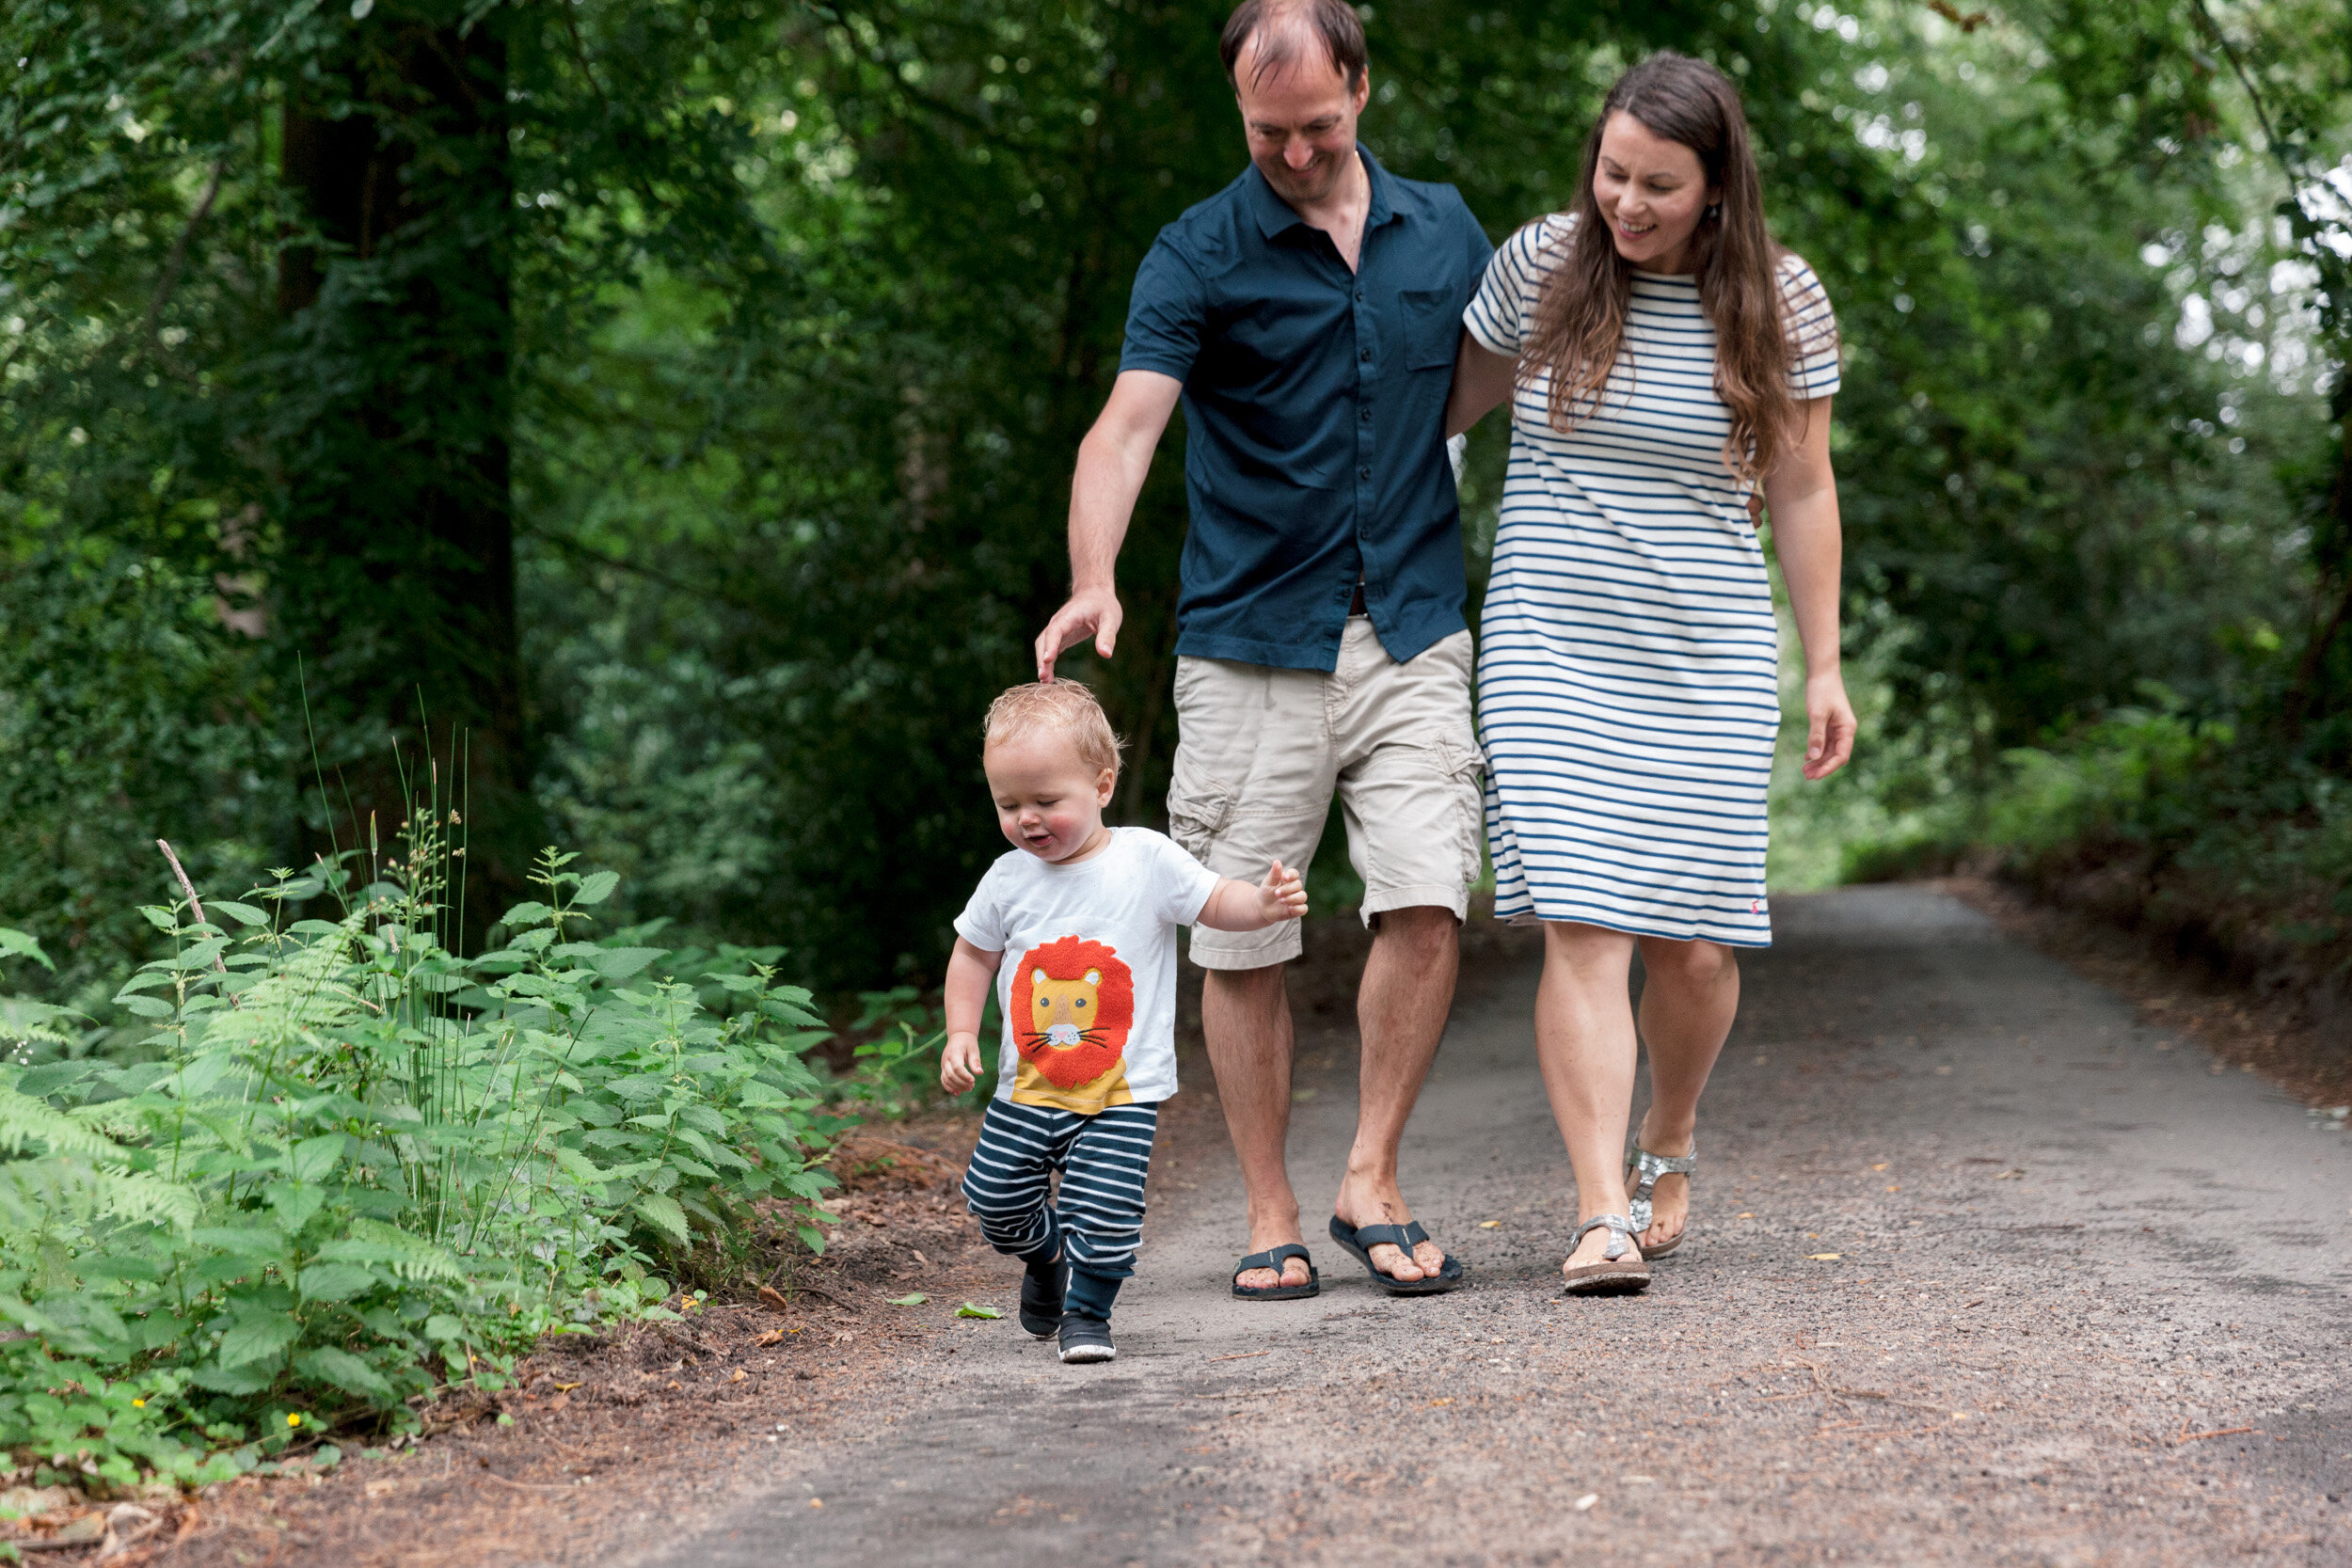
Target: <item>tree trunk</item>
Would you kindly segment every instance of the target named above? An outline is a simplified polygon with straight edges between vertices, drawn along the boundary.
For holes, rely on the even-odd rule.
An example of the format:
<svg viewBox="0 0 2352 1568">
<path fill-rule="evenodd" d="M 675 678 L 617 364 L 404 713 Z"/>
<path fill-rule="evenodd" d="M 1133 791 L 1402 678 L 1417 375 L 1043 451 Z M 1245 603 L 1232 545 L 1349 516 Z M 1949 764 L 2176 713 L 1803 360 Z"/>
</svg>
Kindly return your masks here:
<svg viewBox="0 0 2352 1568">
<path fill-rule="evenodd" d="M 511 224 L 502 9 L 468 28 L 459 4 L 379 4 L 330 74 L 284 110 L 282 174 L 310 225 L 285 248 L 278 282 L 290 341 L 279 372 L 284 530 L 277 597 L 291 651 L 299 656 L 319 770 L 313 848 L 369 848 L 372 824 L 387 864 L 410 802 L 463 811 L 471 897 L 463 923 L 472 936 L 523 891 L 542 830 L 530 793 L 531 765 L 517 642 L 510 474 Z"/>
</svg>

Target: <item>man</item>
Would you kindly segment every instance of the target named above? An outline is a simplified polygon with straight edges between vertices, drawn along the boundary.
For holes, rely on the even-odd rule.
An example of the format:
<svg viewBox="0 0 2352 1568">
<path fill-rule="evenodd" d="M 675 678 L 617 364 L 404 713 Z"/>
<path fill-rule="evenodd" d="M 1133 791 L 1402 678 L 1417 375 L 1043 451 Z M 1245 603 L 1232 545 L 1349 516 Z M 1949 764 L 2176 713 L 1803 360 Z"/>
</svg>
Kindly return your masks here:
<svg viewBox="0 0 2352 1568">
<path fill-rule="evenodd" d="M 1088 636 L 1109 657 L 1121 619 L 1112 569 L 1155 446 L 1179 401 L 1186 410 L 1189 530 L 1182 559 L 1176 695 L 1181 735 L 1168 806 L 1172 835 L 1219 873 L 1310 862 L 1337 789 L 1375 939 L 1359 991 L 1360 1116 L 1330 1231 L 1393 1293 L 1432 1293 L 1458 1284 L 1462 1269 L 1416 1226 L 1397 1180 L 1397 1145 L 1442 1034 L 1458 964 L 1457 928 L 1481 865 L 1481 797 L 1456 494 L 1441 431 L 1462 313 L 1492 248 L 1454 189 L 1390 176 L 1355 139 L 1370 89 L 1364 34 L 1343 0 L 1245 0 L 1225 26 L 1220 49 L 1242 115 L 1252 163 L 1231 186 L 1165 229 L 1136 275 L 1120 371 L 1106 407 L 1080 447 L 1070 520 L 1074 591 L 1037 641 L 1039 674 Z M 1234 1293 L 1277 1299 L 1315 1293 L 1284 1156 L 1294 1042 L 1282 966 L 1302 950 L 1296 924 L 1242 936 L 1194 928 L 1190 956 L 1207 971 L 1203 1027 L 1248 1196 L 1248 1246 Z"/>
</svg>

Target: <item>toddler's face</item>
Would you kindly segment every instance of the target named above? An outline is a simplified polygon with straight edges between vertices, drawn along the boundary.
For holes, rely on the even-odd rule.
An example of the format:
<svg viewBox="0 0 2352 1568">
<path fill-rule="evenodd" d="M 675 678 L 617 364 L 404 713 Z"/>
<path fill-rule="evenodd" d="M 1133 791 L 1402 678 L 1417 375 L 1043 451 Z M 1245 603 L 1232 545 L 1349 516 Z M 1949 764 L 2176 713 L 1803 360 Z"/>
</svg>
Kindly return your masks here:
<svg viewBox="0 0 2352 1568">
<path fill-rule="evenodd" d="M 1009 842 L 1049 862 L 1061 862 L 1088 848 L 1102 830 L 1102 813 L 1111 797 L 1117 775 L 1111 768 L 1089 769 L 1066 736 L 1042 728 L 990 744 L 983 758 L 1001 829 Z"/>
</svg>

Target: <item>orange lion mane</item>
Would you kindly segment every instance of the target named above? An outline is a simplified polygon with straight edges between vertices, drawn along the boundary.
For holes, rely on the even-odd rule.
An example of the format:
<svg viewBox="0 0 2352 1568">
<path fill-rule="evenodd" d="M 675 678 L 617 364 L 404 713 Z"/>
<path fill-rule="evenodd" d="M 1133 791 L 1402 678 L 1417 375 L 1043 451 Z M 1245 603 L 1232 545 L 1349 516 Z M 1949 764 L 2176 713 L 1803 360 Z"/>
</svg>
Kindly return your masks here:
<svg viewBox="0 0 2352 1568">
<path fill-rule="evenodd" d="M 1129 968 L 1108 945 L 1070 935 L 1033 949 L 1023 957 L 1011 983 L 1009 1010 L 1019 1054 L 1057 1088 L 1069 1090 L 1102 1077 L 1119 1064 L 1133 1022 L 1135 1003 L 1133 975 Z M 1099 1021 L 1076 1046 L 1059 1047 L 1031 1029 L 1033 974 L 1041 969 L 1050 980 L 1081 981 L 1089 970 L 1098 972 L 1097 995 Z"/>
</svg>

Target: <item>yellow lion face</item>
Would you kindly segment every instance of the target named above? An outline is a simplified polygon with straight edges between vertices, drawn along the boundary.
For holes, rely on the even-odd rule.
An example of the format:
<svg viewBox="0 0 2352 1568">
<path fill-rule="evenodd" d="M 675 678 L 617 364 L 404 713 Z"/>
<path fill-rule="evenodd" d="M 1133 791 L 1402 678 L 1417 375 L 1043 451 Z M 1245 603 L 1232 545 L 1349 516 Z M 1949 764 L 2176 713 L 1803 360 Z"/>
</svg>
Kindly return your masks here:
<svg viewBox="0 0 2352 1568">
<path fill-rule="evenodd" d="M 1088 1033 L 1100 1024 L 1100 970 L 1089 969 L 1080 980 L 1054 980 L 1041 968 L 1033 971 L 1031 981 L 1031 1022 L 1033 1031 L 1057 1047 L 1079 1046 Z"/>
</svg>

